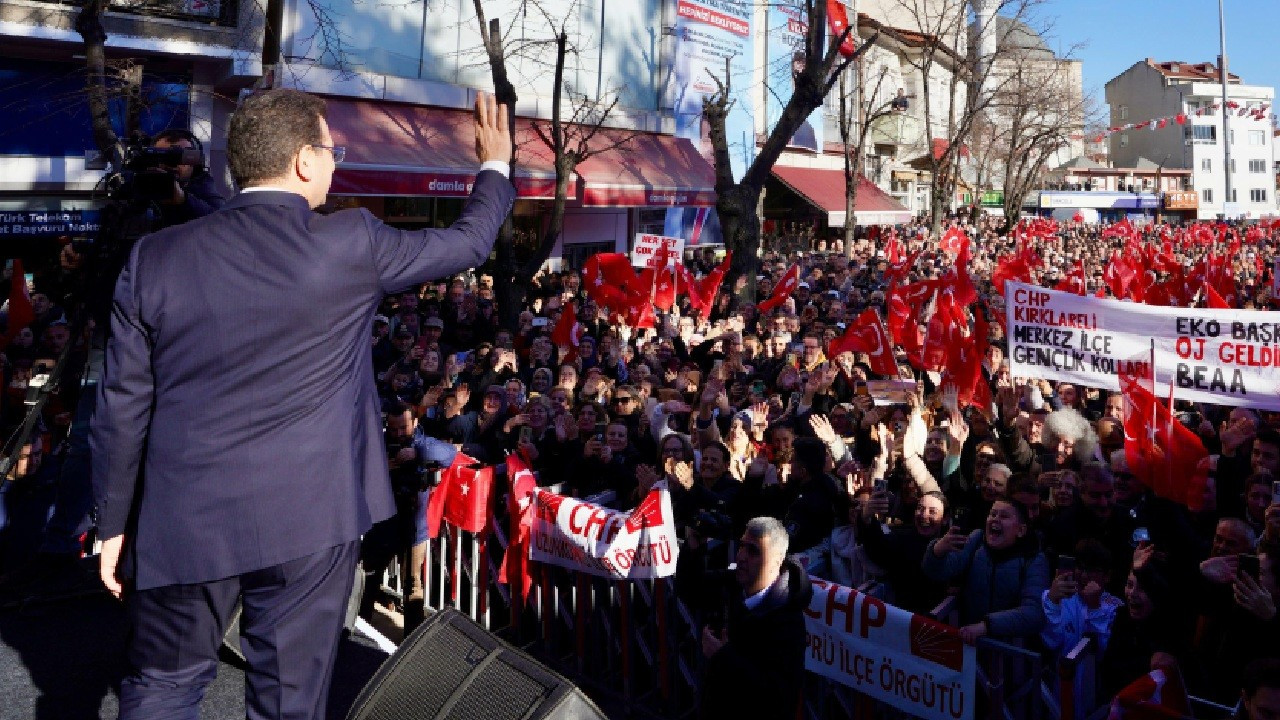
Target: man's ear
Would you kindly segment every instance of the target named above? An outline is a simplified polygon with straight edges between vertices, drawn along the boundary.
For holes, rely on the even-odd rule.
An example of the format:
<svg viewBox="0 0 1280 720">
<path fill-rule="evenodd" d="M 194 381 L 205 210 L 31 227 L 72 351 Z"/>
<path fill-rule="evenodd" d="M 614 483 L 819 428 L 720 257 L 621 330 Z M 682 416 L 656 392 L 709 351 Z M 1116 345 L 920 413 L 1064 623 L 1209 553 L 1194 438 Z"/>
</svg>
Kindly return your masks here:
<svg viewBox="0 0 1280 720">
<path fill-rule="evenodd" d="M 313 153 L 307 151 L 310 146 L 303 146 L 294 157 L 293 168 L 296 177 L 304 181 L 309 181 L 315 178 L 316 170 L 316 161 Z"/>
</svg>

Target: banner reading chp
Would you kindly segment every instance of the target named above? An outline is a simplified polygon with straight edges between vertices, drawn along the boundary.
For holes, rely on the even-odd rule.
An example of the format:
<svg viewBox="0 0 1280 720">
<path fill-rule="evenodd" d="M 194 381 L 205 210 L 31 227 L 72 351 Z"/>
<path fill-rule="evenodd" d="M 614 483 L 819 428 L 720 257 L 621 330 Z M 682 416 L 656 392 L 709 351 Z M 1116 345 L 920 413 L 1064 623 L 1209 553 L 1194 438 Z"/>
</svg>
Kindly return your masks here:
<svg viewBox="0 0 1280 720">
<path fill-rule="evenodd" d="M 920 718 L 943 720 L 966 720 L 974 717 L 976 665 L 975 648 L 962 643 L 958 629 L 896 607 L 856 590 L 813 578 L 814 594 L 805 612 L 807 636 L 806 669 Z"/>
<path fill-rule="evenodd" d="M 766 95 L 767 124 L 771 130 L 781 116 L 783 107 L 794 91 L 796 75 L 803 71 L 805 62 L 804 48 L 809 18 L 803 0 L 781 0 L 770 4 L 768 13 L 767 56 L 768 91 Z M 817 153 L 822 150 L 823 109 L 820 105 L 803 122 L 788 142 L 788 147 L 802 149 Z"/>
<path fill-rule="evenodd" d="M 1280 411 L 1280 312 L 1162 307 L 1077 295 L 1009 281 L 1005 298 L 1010 369 L 1013 376 L 1071 381 L 1085 386 L 1119 390 L 1118 373 L 1132 362 L 1147 362 L 1154 344 L 1156 393 L 1172 384 L 1177 399 Z"/>
<path fill-rule="evenodd" d="M 708 131 L 704 126 L 702 114 L 703 99 L 717 93 L 717 78 L 724 82 L 727 62 L 733 104 L 726 122 L 726 131 L 734 177 L 739 180 L 754 157 L 755 149 L 754 135 L 748 91 L 752 84 L 752 23 L 753 3 L 748 0 L 677 0 L 675 63 L 671 78 L 677 137 L 688 139 L 710 160 L 712 156 Z"/>
<path fill-rule="evenodd" d="M 630 512 L 616 511 L 539 489 L 534 498 L 535 509 L 531 532 L 530 559 L 612 579 L 669 577 L 674 574 L 678 557 L 677 537 L 671 507 L 670 493 L 663 481 L 655 486 L 638 506 Z"/>
</svg>

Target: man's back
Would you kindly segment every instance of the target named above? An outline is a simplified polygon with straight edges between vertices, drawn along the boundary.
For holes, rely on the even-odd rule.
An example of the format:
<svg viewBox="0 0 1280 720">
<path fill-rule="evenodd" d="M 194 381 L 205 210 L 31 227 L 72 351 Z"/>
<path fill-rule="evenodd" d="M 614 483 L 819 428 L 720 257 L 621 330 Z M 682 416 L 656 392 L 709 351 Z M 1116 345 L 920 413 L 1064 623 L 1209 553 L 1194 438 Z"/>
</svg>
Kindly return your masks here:
<svg viewBox="0 0 1280 720">
<path fill-rule="evenodd" d="M 270 191 L 239 194 L 219 213 L 142 239 L 122 274 L 116 297 L 118 353 L 150 353 L 151 377 L 117 375 L 108 364 L 108 399 L 113 385 L 135 392 L 151 383 L 154 391 L 136 539 L 137 587 L 212 580 L 279 563 L 355 539 L 372 524 L 394 512 L 386 471 L 368 338 L 376 305 L 385 293 L 481 262 L 487 253 L 490 227 L 411 234 L 387 228 L 362 209 L 324 216 L 313 213 L 300 195 Z M 137 438 L 107 436 L 98 462 L 125 461 Z M 492 202 L 501 204 L 510 185 L 494 173 L 486 173 Z M 106 407 L 107 411 L 141 412 L 143 408 Z M 107 503 L 114 517 L 121 503 Z"/>
</svg>

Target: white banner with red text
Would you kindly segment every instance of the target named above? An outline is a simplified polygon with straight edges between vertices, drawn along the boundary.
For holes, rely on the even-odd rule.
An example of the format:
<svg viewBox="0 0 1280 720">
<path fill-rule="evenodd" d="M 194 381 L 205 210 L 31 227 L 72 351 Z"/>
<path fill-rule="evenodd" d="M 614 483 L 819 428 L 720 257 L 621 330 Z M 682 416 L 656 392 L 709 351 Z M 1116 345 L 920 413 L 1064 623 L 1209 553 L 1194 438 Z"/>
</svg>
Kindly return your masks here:
<svg viewBox="0 0 1280 720">
<path fill-rule="evenodd" d="M 672 513 L 670 493 L 664 482 L 659 482 L 637 507 L 629 512 L 615 511 L 573 498 L 538 489 L 534 499 L 535 506 L 531 532 L 530 559 L 612 579 L 658 578 L 674 575 L 678 556 L 677 536 Z"/>
<path fill-rule="evenodd" d="M 958 629 L 890 605 L 855 589 L 813 578 L 814 596 L 805 612 L 807 637 L 806 669 L 920 718 L 943 720 L 971 720 L 975 715 L 976 648 L 963 644 Z"/>
<path fill-rule="evenodd" d="M 1118 372 L 1136 363 L 1147 364 L 1154 350 L 1156 394 L 1163 395 L 1172 384 L 1175 398 L 1211 404 L 1280 410 L 1280 312 L 1165 307 L 1082 296 L 1009 281 L 1005 295 L 1010 371 L 1013 376 L 1073 382 L 1088 387 L 1119 390 Z"/>
</svg>

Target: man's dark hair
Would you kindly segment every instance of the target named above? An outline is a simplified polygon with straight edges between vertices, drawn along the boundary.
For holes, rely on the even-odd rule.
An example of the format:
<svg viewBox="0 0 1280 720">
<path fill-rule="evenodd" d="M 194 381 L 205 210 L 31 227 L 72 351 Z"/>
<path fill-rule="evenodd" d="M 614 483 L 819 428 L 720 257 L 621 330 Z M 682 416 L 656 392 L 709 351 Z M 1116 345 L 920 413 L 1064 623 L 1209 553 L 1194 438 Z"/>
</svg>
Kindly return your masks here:
<svg viewBox="0 0 1280 720">
<path fill-rule="evenodd" d="M 792 462 L 804 467 L 811 478 L 819 477 L 824 474 L 827 455 L 826 446 L 819 439 L 807 437 L 799 437 L 793 442 L 793 458 Z"/>
<path fill-rule="evenodd" d="M 1243 694 L 1247 698 L 1252 698 L 1260 688 L 1280 688 L 1280 658 L 1272 658 L 1257 659 L 1246 666 L 1243 674 L 1242 685 Z"/>
<path fill-rule="evenodd" d="M 247 98 L 234 113 L 231 119 L 227 143 L 228 160 L 233 179 L 242 188 L 285 176 L 298 152 L 305 146 L 323 142 L 321 120 L 325 113 L 325 101 L 306 93 L 291 89 L 277 89 Z"/>
<path fill-rule="evenodd" d="M 1087 570 L 1107 570 L 1112 566 L 1113 556 L 1109 549 L 1100 541 L 1094 538 L 1083 538 L 1074 546 L 1074 554 L 1080 567 Z"/>
</svg>

